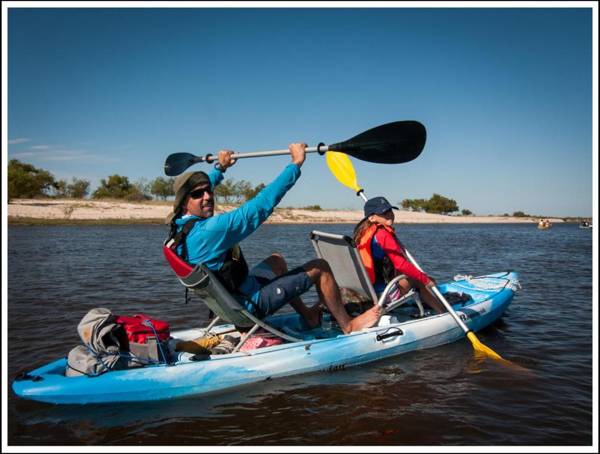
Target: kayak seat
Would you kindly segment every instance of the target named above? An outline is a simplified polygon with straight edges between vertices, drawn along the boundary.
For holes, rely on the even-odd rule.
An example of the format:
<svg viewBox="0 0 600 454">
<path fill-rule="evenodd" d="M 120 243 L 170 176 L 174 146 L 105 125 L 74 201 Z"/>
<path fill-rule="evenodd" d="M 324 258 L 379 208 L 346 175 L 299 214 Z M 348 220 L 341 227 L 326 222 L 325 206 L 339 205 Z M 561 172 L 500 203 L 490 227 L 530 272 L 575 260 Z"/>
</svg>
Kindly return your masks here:
<svg viewBox="0 0 600 454">
<path fill-rule="evenodd" d="M 315 230 L 311 232 L 310 239 L 318 257 L 327 261 L 340 288 L 349 289 L 369 301 L 376 302 L 378 298 L 360 258 L 353 239 L 346 235 L 331 234 Z"/>
<path fill-rule="evenodd" d="M 236 351 L 241 347 L 248 337 L 260 327 L 290 342 L 296 342 L 301 339 L 286 334 L 269 325 L 246 310 L 224 286 L 213 272 L 203 264 L 191 265 L 181 259 L 170 247 L 172 240 L 166 242 L 163 246 L 163 252 L 171 268 L 182 285 L 196 294 L 220 320 L 228 322 L 245 331 L 249 328 L 246 336 L 242 336 L 240 342 L 236 347 Z"/>
<path fill-rule="evenodd" d="M 378 297 L 373 287 L 355 245 L 353 238 L 343 235 L 327 233 L 315 230 L 311 232 L 310 238 L 317 256 L 327 261 L 340 288 L 347 289 L 367 300 L 380 304 L 387 299 L 388 289 Z M 383 306 L 384 312 L 388 312 L 410 301 L 415 301 L 422 316 L 424 311 L 417 294 L 412 289 L 409 293 Z"/>
</svg>

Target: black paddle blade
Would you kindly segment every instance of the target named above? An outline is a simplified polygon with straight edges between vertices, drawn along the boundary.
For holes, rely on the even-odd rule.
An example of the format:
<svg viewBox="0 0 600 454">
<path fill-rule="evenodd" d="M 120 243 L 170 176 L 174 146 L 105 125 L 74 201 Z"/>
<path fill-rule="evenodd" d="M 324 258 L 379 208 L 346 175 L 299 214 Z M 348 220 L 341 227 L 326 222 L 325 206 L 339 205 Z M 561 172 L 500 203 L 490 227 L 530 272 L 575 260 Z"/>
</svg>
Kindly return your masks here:
<svg viewBox="0 0 600 454">
<path fill-rule="evenodd" d="M 426 139 L 426 129 L 420 122 L 409 120 L 388 123 L 368 130 L 346 141 L 327 146 L 329 150 L 342 152 L 361 160 L 376 163 L 395 164 L 408 162 L 419 156 L 424 147 Z"/>
<path fill-rule="evenodd" d="M 164 168 L 165 174 L 168 176 L 176 176 L 182 173 L 193 164 L 198 161 L 196 156 L 192 154 L 188 153 L 175 153 L 168 156 L 165 163 Z"/>
</svg>

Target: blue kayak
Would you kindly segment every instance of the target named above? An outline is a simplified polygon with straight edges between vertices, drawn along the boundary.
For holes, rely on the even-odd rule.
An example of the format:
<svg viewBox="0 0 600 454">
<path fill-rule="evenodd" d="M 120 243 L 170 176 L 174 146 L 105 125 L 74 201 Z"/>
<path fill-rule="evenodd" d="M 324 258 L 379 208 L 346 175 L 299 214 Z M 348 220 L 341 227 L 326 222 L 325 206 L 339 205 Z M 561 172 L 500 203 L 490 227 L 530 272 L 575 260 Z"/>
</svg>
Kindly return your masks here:
<svg viewBox="0 0 600 454">
<path fill-rule="evenodd" d="M 262 348 L 223 354 L 214 354 L 200 360 L 190 353 L 174 353 L 175 361 L 171 364 L 159 364 L 136 368 L 111 371 L 95 377 L 82 376 L 70 377 L 65 375 L 67 360 L 62 358 L 29 372 L 14 380 L 12 386 L 15 393 L 22 398 L 56 404 L 80 404 L 146 401 L 179 398 L 218 392 L 261 381 L 299 374 L 336 370 L 418 350 L 435 347 L 464 339 L 466 335 L 450 314 L 431 314 L 419 312 L 416 302 L 408 301 L 383 315 L 378 326 L 344 335 L 328 313 L 324 315 L 322 325 L 309 330 L 295 313 L 277 314 L 266 319 L 270 325 L 301 340 Z M 475 332 L 489 325 L 501 317 L 511 302 L 519 285 L 517 272 L 504 272 L 479 277 L 463 276 L 438 286 L 442 294 L 463 296 L 459 302 L 450 301 L 454 309 L 470 330 Z M 207 332 L 202 329 L 191 329 L 171 333 L 170 346 L 182 341 L 195 339 Z M 211 334 L 230 333 L 236 329 L 231 323 L 213 327 Z"/>
</svg>

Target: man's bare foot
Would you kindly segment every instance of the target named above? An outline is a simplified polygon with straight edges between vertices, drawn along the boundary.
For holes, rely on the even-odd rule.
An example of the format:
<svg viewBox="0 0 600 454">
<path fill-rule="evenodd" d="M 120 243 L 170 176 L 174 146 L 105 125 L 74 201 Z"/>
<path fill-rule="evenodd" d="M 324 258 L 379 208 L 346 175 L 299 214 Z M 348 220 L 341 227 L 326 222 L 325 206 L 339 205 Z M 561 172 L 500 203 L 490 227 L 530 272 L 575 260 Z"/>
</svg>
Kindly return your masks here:
<svg viewBox="0 0 600 454">
<path fill-rule="evenodd" d="M 319 326 L 321 321 L 322 308 L 320 304 L 318 303 L 308 308 L 307 312 L 304 318 L 306 322 L 311 329 Z"/>
<path fill-rule="evenodd" d="M 351 320 L 348 327 L 348 331 L 344 330 L 345 334 L 363 329 L 372 327 L 377 324 L 381 316 L 381 307 L 378 305 L 374 305 L 374 306 L 362 314 L 356 317 Z"/>
</svg>

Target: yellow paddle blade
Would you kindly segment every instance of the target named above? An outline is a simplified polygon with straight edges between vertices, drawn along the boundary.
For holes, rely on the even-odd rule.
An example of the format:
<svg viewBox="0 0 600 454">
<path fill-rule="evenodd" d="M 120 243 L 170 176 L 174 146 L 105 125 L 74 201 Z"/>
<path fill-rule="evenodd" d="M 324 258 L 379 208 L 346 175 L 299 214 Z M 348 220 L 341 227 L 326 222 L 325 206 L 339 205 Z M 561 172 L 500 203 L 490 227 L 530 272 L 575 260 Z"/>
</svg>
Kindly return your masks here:
<svg viewBox="0 0 600 454">
<path fill-rule="evenodd" d="M 490 348 L 481 343 L 473 332 L 469 331 L 467 334 L 468 339 L 470 340 L 474 349 L 479 353 L 497 360 L 502 360 L 503 358 Z"/>
<path fill-rule="evenodd" d="M 524 373 L 532 376 L 532 371 L 509 360 L 504 359 L 494 351 L 480 342 L 477 338 L 473 332 L 468 332 L 467 336 L 472 343 L 474 349 L 475 357 L 478 357 L 482 359 L 490 358 L 494 360 L 496 363 L 509 368 L 520 373 Z"/>
<path fill-rule="evenodd" d="M 341 183 L 357 192 L 361 190 L 357 182 L 356 174 L 352 164 L 348 156 L 344 153 L 332 151 L 328 151 L 325 156 L 327 164 L 331 172 L 337 179 Z"/>
</svg>

